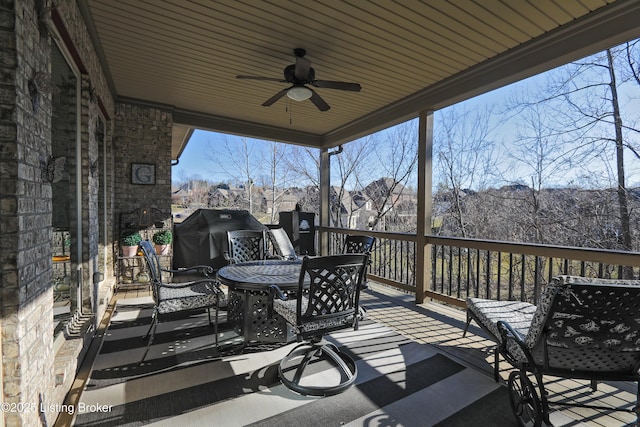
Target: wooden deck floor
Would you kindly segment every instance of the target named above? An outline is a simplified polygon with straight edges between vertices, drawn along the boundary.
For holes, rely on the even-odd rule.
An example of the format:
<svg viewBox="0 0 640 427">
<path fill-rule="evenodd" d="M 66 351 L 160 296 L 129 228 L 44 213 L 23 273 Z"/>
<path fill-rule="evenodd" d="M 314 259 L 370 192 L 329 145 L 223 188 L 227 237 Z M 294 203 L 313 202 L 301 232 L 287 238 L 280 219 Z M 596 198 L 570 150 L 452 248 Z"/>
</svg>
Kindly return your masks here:
<svg viewBox="0 0 640 427">
<path fill-rule="evenodd" d="M 422 304 L 415 304 L 413 295 L 409 295 L 379 284 L 370 282 L 370 288 L 361 294 L 361 304 L 366 307 L 368 318 L 383 323 L 416 342 L 433 345 L 461 363 L 473 368 L 491 377 L 492 373 L 494 343 L 490 340 L 480 328 L 472 324 L 465 338 L 461 337 L 465 322 L 465 312 L 459 309 L 430 302 Z M 635 403 L 635 384 L 623 383 L 599 384 L 598 391 L 591 393 L 587 382 L 554 379 L 550 378 L 545 383 L 554 397 L 559 396 L 572 399 L 576 398 L 600 405 L 622 405 Z M 635 415 L 622 412 L 599 411 L 580 408 L 562 408 L 559 420 L 565 414 L 580 422 L 571 422 L 563 425 L 616 426 L 635 425 Z M 76 381 L 69 396 L 71 402 L 79 397 L 90 371 L 92 352 L 90 349 L 87 359 L 79 371 Z M 149 295 L 149 290 L 145 288 L 116 292 L 112 305 L 118 299 L 145 296 Z M 503 361 L 500 366 L 502 382 L 506 383 L 511 366 Z M 70 420 L 60 419 L 55 425 L 69 425 Z"/>
</svg>

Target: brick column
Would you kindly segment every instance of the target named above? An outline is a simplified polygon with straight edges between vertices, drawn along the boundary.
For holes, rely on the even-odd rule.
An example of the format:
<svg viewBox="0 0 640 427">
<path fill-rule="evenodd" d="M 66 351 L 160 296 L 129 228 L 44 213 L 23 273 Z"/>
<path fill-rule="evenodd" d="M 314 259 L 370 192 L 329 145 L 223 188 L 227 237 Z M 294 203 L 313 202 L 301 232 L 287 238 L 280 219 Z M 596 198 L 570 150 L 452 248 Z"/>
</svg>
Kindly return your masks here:
<svg viewBox="0 0 640 427">
<path fill-rule="evenodd" d="M 39 32 L 36 8 L 33 0 L 15 2 L 3 2 L 0 6 L 0 150 L 0 284 L 0 318 L 2 333 L 2 385 L 5 402 L 22 404 L 34 410 L 1 414 L 6 425 L 36 425 L 44 421 L 51 425 L 57 414 L 40 414 L 37 410 L 41 401 L 47 401 L 46 391 L 54 389 L 53 356 L 52 290 L 51 285 L 52 268 L 51 253 L 51 185 L 43 178 L 42 165 L 46 165 L 50 152 L 50 137 L 51 98 L 44 84 L 39 85 L 37 93 L 29 92 L 30 82 L 39 72 L 46 78 L 49 71 L 49 42 Z"/>
</svg>

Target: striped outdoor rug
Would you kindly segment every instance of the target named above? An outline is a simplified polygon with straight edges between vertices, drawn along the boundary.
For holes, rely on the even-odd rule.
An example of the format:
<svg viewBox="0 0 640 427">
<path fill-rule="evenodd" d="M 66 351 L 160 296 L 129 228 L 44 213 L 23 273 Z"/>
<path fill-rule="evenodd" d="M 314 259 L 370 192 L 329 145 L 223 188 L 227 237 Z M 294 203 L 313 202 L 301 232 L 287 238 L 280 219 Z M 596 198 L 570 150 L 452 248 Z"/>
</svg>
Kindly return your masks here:
<svg viewBox="0 0 640 427">
<path fill-rule="evenodd" d="M 75 426 L 181 425 L 186 426 L 335 426 L 342 425 L 365 426 L 515 426 L 506 389 L 479 372 L 465 367 L 438 352 L 434 347 L 413 342 L 378 323 L 363 322 L 359 330 L 331 334 L 329 338 L 351 354 L 358 363 L 357 384 L 342 394 L 323 398 L 301 396 L 287 389 L 278 382 L 277 373 L 278 362 L 295 344 L 249 348 L 242 354 L 219 356 L 213 345 L 212 330 L 207 324 L 206 314 L 161 323 L 146 362 L 140 367 L 137 363 L 144 349 L 143 336 L 149 325 L 152 305 L 149 298 L 122 300 L 113 315 L 101 349 L 94 363 L 90 378 L 77 406 Z"/>
</svg>

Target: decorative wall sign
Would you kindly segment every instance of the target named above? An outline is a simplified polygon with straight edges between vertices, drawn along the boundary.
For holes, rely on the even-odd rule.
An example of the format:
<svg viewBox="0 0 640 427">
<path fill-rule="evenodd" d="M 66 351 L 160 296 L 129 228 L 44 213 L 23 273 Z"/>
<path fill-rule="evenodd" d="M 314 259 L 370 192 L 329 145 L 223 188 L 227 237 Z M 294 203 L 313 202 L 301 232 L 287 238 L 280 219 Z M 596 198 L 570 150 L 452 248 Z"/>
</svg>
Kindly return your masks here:
<svg viewBox="0 0 640 427">
<path fill-rule="evenodd" d="M 155 164 L 151 164 L 131 163 L 131 184 L 150 185 L 155 185 Z"/>
</svg>

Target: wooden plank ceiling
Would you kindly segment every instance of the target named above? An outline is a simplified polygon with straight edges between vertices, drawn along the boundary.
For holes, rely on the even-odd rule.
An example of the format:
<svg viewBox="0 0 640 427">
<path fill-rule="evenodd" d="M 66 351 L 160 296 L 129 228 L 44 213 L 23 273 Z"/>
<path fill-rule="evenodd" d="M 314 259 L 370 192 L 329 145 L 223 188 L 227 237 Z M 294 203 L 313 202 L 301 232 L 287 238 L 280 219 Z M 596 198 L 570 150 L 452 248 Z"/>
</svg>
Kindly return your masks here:
<svg viewBox="0 0 640 427">
<path fill-rule="evenodd" d="M 414 116 L 421 109 L 437 109 L 639 36 L 640 2 L 624 0 L 340 0 L 213 0 L 127 0 L 79 1 L 108 75 L 114 95 L 121 100 L 172 107 L 177 135 L 174 139 L 174 158 L 178 157 L 186 142 L 187 129 L 199 128 L 320 147 L 331 147 Z M 361 93 L 314 87 L 332 109 L 321 113 L 310 101 L 296 102 L 284 97 L 268 108 L 260 105 L 289 84 L 272 81 L 236 79 L 236 74 L 283 78 L 283 68 L 295 62 L 293 48 L 304 48 L 318 79 L 360 83 Z"/>
</svg>

